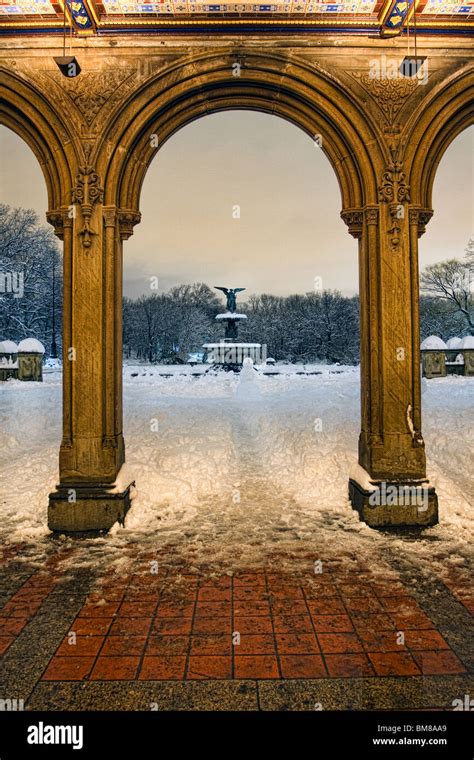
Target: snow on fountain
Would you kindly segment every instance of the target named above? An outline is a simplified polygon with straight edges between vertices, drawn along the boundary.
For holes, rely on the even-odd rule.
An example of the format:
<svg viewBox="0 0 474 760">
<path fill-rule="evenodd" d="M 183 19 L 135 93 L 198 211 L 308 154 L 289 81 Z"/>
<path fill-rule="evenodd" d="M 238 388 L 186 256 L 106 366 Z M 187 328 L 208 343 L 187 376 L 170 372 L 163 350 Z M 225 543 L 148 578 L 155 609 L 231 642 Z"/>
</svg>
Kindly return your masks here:
<svg viewBox="0 0 474 760">
<path fill-rule="evenodd" d="M 245 288 L 230 288 L 214 286 L 225 294 L 227 299 L 226 312 L 215 315 L 217 321 L 226 323 L 225 336 L 219 343 L 210 343 L 204 344 L 207 360 L 216 368 L 237 372 L 241 371 L 246 358 L 251 360 L 252 364 L 264 362 L 266 358 L 264 348 L 260 343 L 243 343 L 238 341 L 238 325 L 239 321 L 247 319 L 247 315 L 236 312 L 236 293 L 245 290 Z"/>
</svg>

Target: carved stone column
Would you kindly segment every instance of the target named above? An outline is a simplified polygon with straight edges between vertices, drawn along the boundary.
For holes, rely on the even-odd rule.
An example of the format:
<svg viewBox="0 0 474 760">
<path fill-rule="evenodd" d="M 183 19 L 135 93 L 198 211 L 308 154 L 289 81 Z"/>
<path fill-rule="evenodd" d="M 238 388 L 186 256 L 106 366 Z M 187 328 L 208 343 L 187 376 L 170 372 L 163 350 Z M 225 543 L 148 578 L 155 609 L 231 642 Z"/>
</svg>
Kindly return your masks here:
<svg viewBox="0 0 474 760">
<path fill-rule="evenodd" d="M 350 474 L 349 495 L 353 506 L 365 522 L 374 527 L 410 525 L 430 525 L 437 522 L 437 496 L 426 478 L 426 466 L 424 444 L 421 433 L 421 419 L 417 236 L 425 216 L 421 216 L 408 206 L 409 194 L 401 169 L 397 164 L 394 172 L 386 170 L 379 194 L 380 203 L 363 209 L 345 211 L 342 215 L 354 237 L 359 239 L 361 360 L 361 431 L 359 441 L 359 463 Z"/>
<path fill-rule="evenodd" d="M 109 529 L 117 520 L 122 522 L 130 503 L 130 482 L 122 468 L 125 458 L 122 423 L 122 237 L 129 236 L 132 222 L 127 217 L 121 230 L 121 212 L 113 207 L 104 207 L 100 179 L 90 166 L 81 167 L 76 182 L 70 208 L 49 214 L 49 219 L 56 227 L 56 234 L 64 238 L 63 417 L 63 438 L 60 450 L 60 481 L 55 491 L 50 494 L 48 520 L 50 529 L 63 532 L 83 532 Z"/>
</svg>

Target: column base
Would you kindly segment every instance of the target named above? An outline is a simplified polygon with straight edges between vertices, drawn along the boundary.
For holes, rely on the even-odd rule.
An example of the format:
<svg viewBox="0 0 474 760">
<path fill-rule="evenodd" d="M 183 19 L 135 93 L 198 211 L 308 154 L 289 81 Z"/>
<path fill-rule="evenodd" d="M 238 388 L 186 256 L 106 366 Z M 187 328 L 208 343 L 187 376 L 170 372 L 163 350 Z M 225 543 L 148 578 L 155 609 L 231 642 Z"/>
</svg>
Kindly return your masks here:
<svg viewBox="0 0 474 760">
<path fill-rule="evenodd" d="M 432 526 L 438 523 L 438 499 L 434 488 L 426 479 L 397 481 L 393 480 L 388 481 L 372 480 L 367 472 L 358 465 L 351 473 L 349 480 L 349 498 L 353 508 L 359 513 L 360 519 L 372 528 Z"/>
<path fill-rule="evenodd" d="M 117 480 L 114 484 L 59 484 L 54 492 L 49 495 L 48 520 L 48 526 L 51 531 L 69 534 L 88 533 L 96 533 L 102 531 L 107 531 L 117 522 L 123 525 L 126 514 L 131 505 L 131 492 L 134 482 L 130 482 L 127 486 Z"/>
</svg>

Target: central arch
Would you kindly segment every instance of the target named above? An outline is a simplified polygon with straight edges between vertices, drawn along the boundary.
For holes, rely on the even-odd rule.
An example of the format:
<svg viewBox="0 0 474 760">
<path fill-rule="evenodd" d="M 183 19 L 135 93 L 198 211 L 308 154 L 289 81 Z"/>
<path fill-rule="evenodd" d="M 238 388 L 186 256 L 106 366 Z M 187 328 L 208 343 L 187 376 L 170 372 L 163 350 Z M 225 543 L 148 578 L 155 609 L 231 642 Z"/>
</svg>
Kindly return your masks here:
<svg viewBox="0 0 474 760">
<path fill-rule="evenodd" d="M 254 110 L 279 116 L 296 125 L 316 140 L 331 162 L 339 183 L 343 211 L 377 202 L 377 176 L 379 166 L 383 164 L 383 155 L 376 130 L 339 81 L 327 71 L 316 71 L 303 62 L 271 53 L 237 55 L 222 52 L 211 55 L 196 55 L 185 62 L 179 61 L 150 79 L 126 101 L 111 123 L 96 151 L 98 171 L 105 179 L 105 204 L 139 213 L 140 192 L 146 172 L 157 151 L 180 128 L 207 114 L 234 109 Z"/>
</svg>

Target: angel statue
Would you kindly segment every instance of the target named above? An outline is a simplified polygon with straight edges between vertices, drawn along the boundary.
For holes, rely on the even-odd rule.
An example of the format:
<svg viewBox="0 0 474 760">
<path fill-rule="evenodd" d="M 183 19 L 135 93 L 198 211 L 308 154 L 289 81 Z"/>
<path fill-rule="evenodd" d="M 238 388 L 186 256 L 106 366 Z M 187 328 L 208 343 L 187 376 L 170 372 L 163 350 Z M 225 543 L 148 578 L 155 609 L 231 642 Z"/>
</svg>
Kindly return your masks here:
<svg viewBox="0 0 474 760">
<path fill-rule="evenodd" d="M 245 288 L 229 288 L 218 286 L 213 286 L 217 289 L 221 290 L 225 295 L 227 299 L 227 310 L 232 313 L 236 313 L 236 293 L 240 292 L 245 290 Z"/>
</svg>

